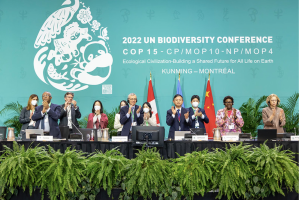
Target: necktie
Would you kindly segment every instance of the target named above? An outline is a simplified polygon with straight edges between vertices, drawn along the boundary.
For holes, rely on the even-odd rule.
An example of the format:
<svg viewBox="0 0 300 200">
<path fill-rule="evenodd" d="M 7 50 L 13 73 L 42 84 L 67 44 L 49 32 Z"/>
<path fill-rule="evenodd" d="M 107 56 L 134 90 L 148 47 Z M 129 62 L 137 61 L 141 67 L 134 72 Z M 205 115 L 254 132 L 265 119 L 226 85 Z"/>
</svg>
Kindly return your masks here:
<svg viewBox="0 0 300 200">
<path fill-rule="evenodd" d="M 178 109 L 177 112 L 178 118 L 179 123 L 180 121 L 180 109 Z"/>
<path fill-rule="evenodd" d="M 131 114 L 132 120 L 133 123 L 134 121 L 134 107 L 132 107 L 132 111 L 131 113 L 132 115 Z"/>
<path fill-rule="evenodd" d="M 41 129 L 45 130 L 43 129 L 45 129 L 44 124 L 44 120 L 45 116 L 44 116 L 41 121 L 40 124 L 41 122 Z"/>
</svg>

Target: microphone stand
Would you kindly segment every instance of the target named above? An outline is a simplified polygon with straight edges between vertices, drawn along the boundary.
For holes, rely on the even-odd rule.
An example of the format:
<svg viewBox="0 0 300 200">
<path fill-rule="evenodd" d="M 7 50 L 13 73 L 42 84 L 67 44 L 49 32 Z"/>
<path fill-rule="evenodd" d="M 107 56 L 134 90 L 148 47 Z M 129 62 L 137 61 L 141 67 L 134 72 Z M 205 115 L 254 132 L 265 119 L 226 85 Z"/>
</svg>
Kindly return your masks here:
<svg viewBox="0 0 300 200">
<path fill-rule="evenodd" d="M 71 119 L 67 119 L 69 120 L 69 123 L 70 121 L 73 126 L 73 128 L 74 126 L 81 135 L 83 140 L 83 134 L 82 133 L 75 125 L 72 121 Z M 70 109 L 72 108 L 72 104 L 71 103 L 71 108 Z M 70 112 L 71 112 L 72 111 L 70 111 Z M 68 117 L 68 116 L 67 115 L 67 117 Z"/>
</svg>

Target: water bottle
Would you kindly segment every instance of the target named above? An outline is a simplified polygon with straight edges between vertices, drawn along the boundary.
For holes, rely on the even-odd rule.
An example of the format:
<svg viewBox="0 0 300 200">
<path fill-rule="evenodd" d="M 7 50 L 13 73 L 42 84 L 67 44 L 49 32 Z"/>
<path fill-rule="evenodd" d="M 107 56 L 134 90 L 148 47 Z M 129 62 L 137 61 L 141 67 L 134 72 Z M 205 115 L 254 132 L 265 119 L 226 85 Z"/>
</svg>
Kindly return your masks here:
<svg viewBox="0 0 300 200">
<path fill-rule="evenodd" d="M 90 141 L 94 141 L 94 131 L 92 129 L 91 133 L 91 137 Z"/>
<path fill-rule="evenodd" d="M 87 133 L 86 137 L 86 141 L 90 141 L 90 134 Z"/>
</svg>

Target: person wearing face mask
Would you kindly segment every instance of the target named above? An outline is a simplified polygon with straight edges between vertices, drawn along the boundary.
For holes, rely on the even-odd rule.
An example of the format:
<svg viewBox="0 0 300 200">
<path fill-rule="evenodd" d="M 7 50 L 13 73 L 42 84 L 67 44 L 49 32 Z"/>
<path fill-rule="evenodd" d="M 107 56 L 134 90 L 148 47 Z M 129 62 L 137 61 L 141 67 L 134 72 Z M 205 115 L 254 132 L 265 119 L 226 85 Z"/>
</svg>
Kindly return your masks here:
<svg viewBox="0 0 300 200">
<path fill-rule="evenodd" d="M 34 94 L 30 95 L 30 96 L 26 107 L 23 108 L 21 112 L 19 117 L 19 121 L 22 125 L 20 133 L 22 137 L 22 139 L 25 139 L 26 136 L 25 129 L 35 129 L 35 124 L 36 122 L 32 120 L 32 116 L 37 105 L 38 100 L 38 96 L 35 94 Z"/>
<path fill-rule="evenodd" d="M 198 107 L 200 102 L 200 98 L 198 95 L 194 95 L 191 97 L 191 101 L 192 107 L 189 108 L 189 109 L 191 124 L 190 128 L 204 128 L 205 130 L 204 122 L 207 123 L 209 123 L 209 120 L 206 114 L 205 115 L 205 110 L 202 108 Z M 206 129 L 205 132 L 206 134 Z"/>
<path fill-rule="evenodd" d="M 277 129 L 277 133 L 284 133 L 284 131 L 283 126 L 284 126 L 286 122 L 284 110 L 282 108 L 276 107 L 280 104 L 280 100 L 276 94 L 272 94 L 268 96 L 266 100 L 268 107 L 262 109 L 262 117 L 264 125 L 264 129 Z"/>
<path fill-rule="evenodd" d="M 167 112 L 166 121 L 167 125 L 169 125 L 170 126 L 168 138 L 170 139 L 174 139 L 175 133 L 175 131 L 189 131 L 189 126 L 191 126 L 191 120 L 189 120 L 189 110 L 185 108 L 182 107 L 183 102 L 183 98 L 180 94 L 176 94 L 173 99 L 173 102 L 175 106 L 176 107 L 172 106 Z"/>
<path fill-rule="evenodd" d="M 144 113 L 144 120 L 142 124 L 140 125 L 143 126 L 157 126 L 156 116 L 152 114 L 152 109 L 150 103 L 146 102 L 142 105 L 142 106 Z"/>
<path fill-rule="evenodd" d="M 123 136 L 128 136 L 129 139 L 131 136 L 132 126 L 138 126 L 143 123 L 143 111 L 141 108 L 141 106 L 136 105 L 137 101 L 137 97 L 136 94 L 132 93 L 131 92 L 128 96 L 127 103 L 128 101 L 129 105 L 122 107 L 120 113 L 120 122 L 123 126 L 123 128 L 121 134 Z"/>
<path fill-rule="evenodd" d="M 42 105 L 36 107 L 35 110 L 34 114 L 32 116 L 32 121 L 36 121 L 35 128 L 39 129 L 43 129 L 45 134 L 49 134 L 49 135 L 54 137 L 55 138 L 61 138 L 61 133 L 58 124 L 58 120 L 60 116 L 61 110 L 61 106 L 53 103 L 51 102 L 52 98 L 52 96 L 50 92 L 44 92 L 42 96 L 43 101 Z"/>
<path fill-rule="evenodd" d="M 118 133 L 117 131 L 117 136 L 121 136 L 121 134 L 123 126 L 120 122 L 120 114 L 121 108 L 122 108 L 127 105 L 128 107 L 128 103 L 124 100 L 123 99 L 120 103 L 119 108 L 120 111 L 115 115 L 114 125 L 114 129 L 117 129 Z"/>
<path fill-rule="evenodd" d="M 102 128 L 100 129 L 107 128 L 108 123 L 108 119 L 106 114 L 103 113 L 103 108 L 102 104 L 100 100 L 96 100 L 93 105 L 92 111 L 93 112 L 89 114 L 88 119 L 87 128 L 92 128 L 97 129 Z"/>
<path fill-rule="evenodd" d="M 234 102 L 233 98 L 230 96 L 226 96 L 223 100 L 225 107 L 226 108 L 218 110 L 216 118 L 216 126 L 222 128 L 220 131 L 222 136 L 229 132 L 234 132 L 241 133 L 241 128 L 243 127 L 244 123 L 241 113 L 238 109 L 233 108 L 232 106 Z"/>
<path fill-rule="evenodd" d="M 76 132 L 77 128 L 73 127 L 75 125 L 78 129 L 79 127 L 79 125 L 77 119 L 79 119 L 81 117 L 81 113 L 78 106 L 77 107 L 77 102 L 73 99 L 74 97 L 74 93 L 70 92 L 67 92 L 64 96 L 65 102 L 62 106 L 60 117 L 60 121 L 59 126 L 68 126 L 69 128 L 69 133 L 73 133 L 73 128 Z"/>
</svg>

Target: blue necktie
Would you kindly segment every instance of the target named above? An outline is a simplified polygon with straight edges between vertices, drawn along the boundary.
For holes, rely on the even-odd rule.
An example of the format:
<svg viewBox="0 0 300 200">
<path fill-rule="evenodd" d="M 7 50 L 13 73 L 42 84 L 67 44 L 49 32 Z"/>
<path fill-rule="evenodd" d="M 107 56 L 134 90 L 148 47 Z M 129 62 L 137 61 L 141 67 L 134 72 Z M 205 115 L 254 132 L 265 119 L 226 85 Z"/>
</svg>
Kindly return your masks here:
<svg viewBox="0 0 300 200">
<path fill-rule="evenodd" d="M 45 129 L 44 124 L 44 120 L 45 116 L 44 116 L 41 121 L 41 129 L 45 130 L 43 129 Z"/>
</svg>

